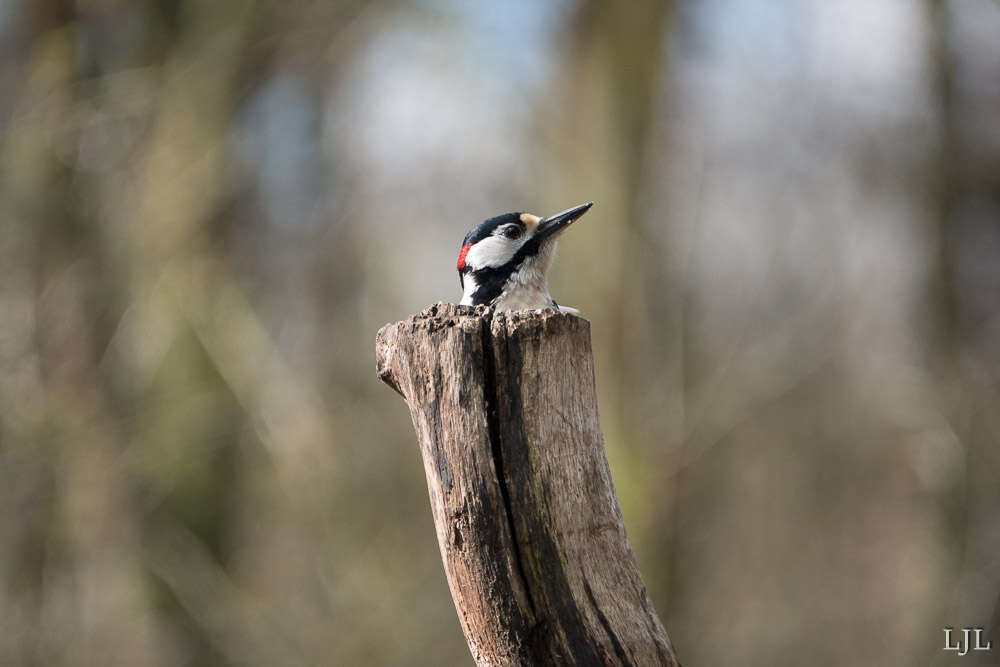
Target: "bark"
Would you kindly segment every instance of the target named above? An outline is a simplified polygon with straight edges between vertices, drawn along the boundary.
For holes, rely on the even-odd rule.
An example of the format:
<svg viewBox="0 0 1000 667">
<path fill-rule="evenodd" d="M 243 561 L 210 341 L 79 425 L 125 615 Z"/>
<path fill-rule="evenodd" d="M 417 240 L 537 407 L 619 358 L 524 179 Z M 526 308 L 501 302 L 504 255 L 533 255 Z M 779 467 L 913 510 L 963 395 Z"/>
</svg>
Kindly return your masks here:
<svg viewBox="0 0 1000 667">
<path fill-rule="evenodd" d="M 401 394 L 409 406 L 424 463 L 432 511 L 445 570 L 460 621 L 474 659 L 480 665 L 678 665 L 671 643 L 650 601 L 628 540 L 605 456 L 597 409 L 589 326 L 587 320 L 554 311 L 493 313 L 487 308 L 438 304 L 404 321 L 382 327 L 376 339 L 377 375 Z"/>
</svg>

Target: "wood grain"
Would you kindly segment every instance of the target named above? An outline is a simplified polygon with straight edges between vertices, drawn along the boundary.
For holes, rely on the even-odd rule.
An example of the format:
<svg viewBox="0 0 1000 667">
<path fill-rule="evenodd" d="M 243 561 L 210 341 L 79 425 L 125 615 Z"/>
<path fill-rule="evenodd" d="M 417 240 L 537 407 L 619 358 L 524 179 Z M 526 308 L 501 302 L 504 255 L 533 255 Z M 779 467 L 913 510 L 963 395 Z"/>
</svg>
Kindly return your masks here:
<svg viewBox="0 0 1000 667">
<path fill-rule="evenodd" d="M 433 517 L 446 574 L 463 631 L 477 665 L 678 665 L 671 643 L 649 599 L 628 540 L 606 460 L 597 409 L 589 322 L 554 310 L 494 313 L 487 308 L 438 304 L 406 320 L 381 328 L 375 341 L 378 377 L 401 393 L 408 404 L 424 462 Z"/>
</svg>

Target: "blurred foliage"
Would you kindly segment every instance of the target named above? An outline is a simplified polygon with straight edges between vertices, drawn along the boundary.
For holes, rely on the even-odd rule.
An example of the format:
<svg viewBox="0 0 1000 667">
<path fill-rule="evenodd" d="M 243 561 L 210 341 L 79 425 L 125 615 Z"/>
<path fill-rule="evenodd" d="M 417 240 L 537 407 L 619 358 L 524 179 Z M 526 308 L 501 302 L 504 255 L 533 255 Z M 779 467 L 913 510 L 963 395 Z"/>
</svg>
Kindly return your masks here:
<svg viewBox="0 0 1000 667">
<path fill-rule="evenodd" d="M 603 426 L 624 515 L 650 592 L 686 665 L 944 665 L 941 627 L 984 626 L 1000 642 L 1000 87 L 1000 8 L 994 3 L 653 1 L 528 3 L 193 0 L 0 0 L 0 665 L 449 665 L 470 663 L 440 565 L 418 453 L 404 405 L 373 377 L 373 337 L 379 325 L 459 294 L 452 257 L 467 228 L 508 209 L 548 213 L 590 199 L 598 206 L 563 242 L 552 291 L 592 320 Z"/>
</svg>

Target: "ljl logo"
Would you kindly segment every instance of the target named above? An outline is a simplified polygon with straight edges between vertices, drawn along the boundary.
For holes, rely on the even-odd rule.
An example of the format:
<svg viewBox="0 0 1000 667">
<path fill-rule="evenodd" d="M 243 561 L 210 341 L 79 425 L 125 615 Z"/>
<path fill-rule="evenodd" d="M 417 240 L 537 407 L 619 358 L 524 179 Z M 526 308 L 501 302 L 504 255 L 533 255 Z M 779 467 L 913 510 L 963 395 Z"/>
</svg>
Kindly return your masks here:
<svg viewBox="0 0 1000 667">
<path fill-rule="evenodd" d="M 965 656 L 970 650 L 977 651 L 986 651 L 991 650 L 992 645 L 992 641 L 987 641 L 985 645 L 982 645 L 982 635 L 983 629 L 978 627 L 967 628 L 960 629 L 962 636 L 953 640 L 952 634 L 956 630 L 953 628 L 944 628 L 945 640 L 944 651 L 956 651 L 958 656 Z M 974 639 L 975 645 L 969 643 Z"/>
</svg>

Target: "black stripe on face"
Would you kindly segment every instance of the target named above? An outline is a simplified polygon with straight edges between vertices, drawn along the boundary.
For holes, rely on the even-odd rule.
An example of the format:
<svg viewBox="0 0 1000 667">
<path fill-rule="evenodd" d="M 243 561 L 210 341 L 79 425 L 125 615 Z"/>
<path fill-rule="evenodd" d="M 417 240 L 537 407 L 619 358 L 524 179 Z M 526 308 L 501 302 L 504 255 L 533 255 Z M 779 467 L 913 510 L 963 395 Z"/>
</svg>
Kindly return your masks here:
<svg viewBox="0 0 1000 667">
<path fill-rule="evenodd" d="M 528 258 L 537 255 L 542 245 L 546 240 L 533 237 L 526 241 L 509 261 L 498 267 L 486 267 L 470 272 L 474 277 L 477 287 L 472 297 L 473 305 L 487 305 L 500 296 L 509 278 L 522 264 Z"/>
<path fill-rule="evenodd" d="M 512 271 L 505 266 L 481 269 L 472 273 L 476 282 L 476 289 L 472 295 L 473 305 L 486 305 L 490 303 L 500 295 Z"/>
</svg>

